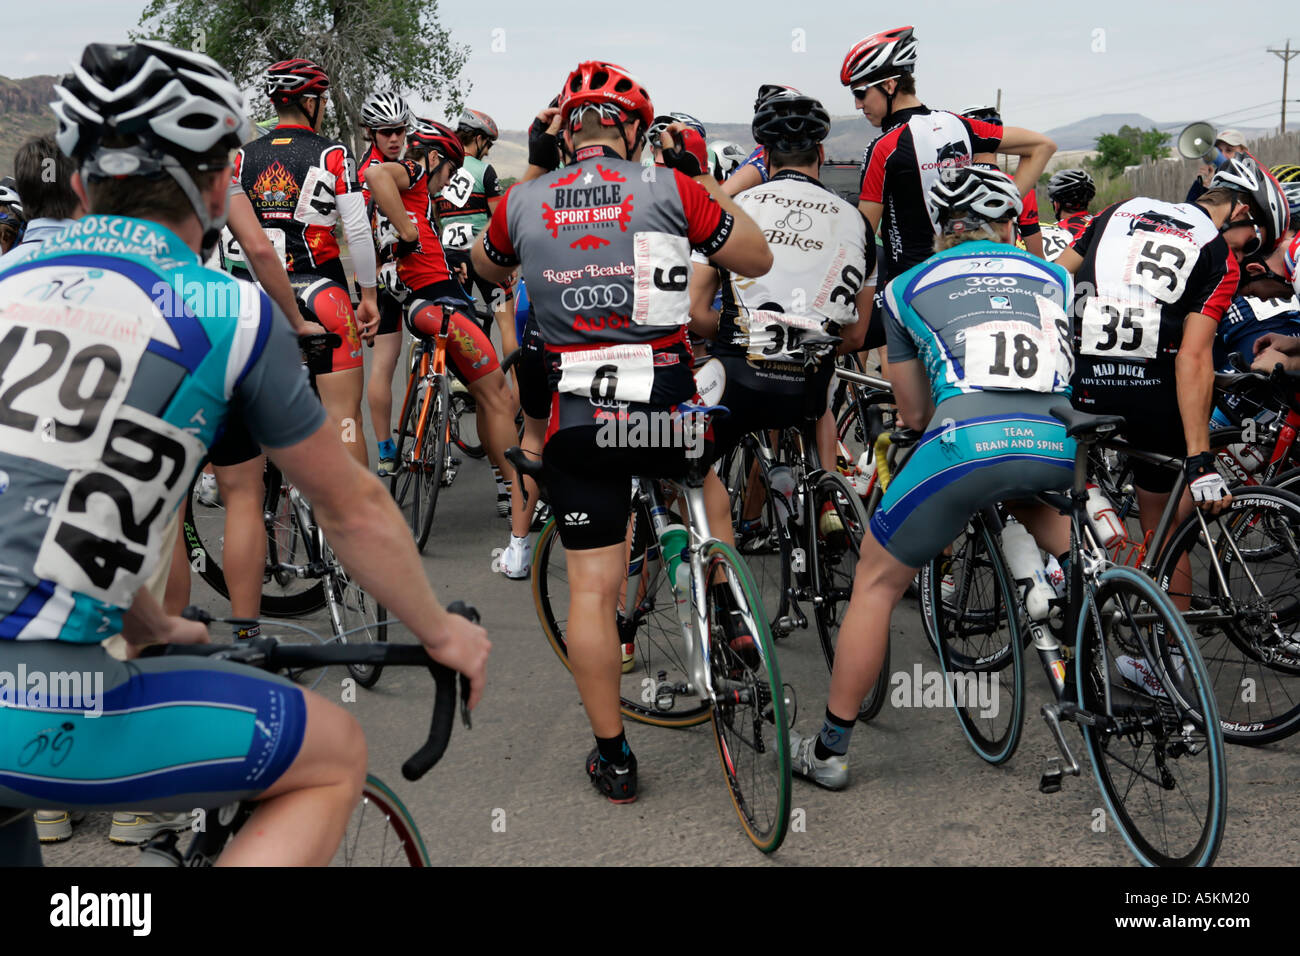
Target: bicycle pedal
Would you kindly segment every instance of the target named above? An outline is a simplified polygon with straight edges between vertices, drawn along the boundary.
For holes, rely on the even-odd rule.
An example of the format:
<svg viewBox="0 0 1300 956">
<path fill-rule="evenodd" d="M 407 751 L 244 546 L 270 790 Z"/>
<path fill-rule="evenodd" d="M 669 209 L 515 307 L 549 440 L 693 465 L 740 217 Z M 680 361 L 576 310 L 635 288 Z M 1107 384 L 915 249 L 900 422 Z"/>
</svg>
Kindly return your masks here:
<svg viewBox="0 0 1300 956">
<path fill-rule="evenodd" d="M 1039 790 L 1043 794 L 1055 793 L 1061 791 L 1064 772 L 1060 757 L 1047 757 L 1044 763 L 1044 771 L 1040 779 Z"/>
</svg>

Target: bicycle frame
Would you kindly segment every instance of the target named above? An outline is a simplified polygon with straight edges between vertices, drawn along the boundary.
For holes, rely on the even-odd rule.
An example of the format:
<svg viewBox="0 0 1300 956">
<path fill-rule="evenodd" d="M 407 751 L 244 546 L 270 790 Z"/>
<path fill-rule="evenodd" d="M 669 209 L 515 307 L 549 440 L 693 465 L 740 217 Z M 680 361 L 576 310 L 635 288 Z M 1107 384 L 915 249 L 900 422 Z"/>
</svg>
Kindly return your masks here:
<svg viewBox="0 0 1300 956">
<path fill-rule="evenodd" d="M 405 408 L 412 390 L 422 383 L 426 386 L 415 433 L 410 448 L 421 448 L 434 398 L 433 383 L 447 372 L 446 356 L 451 314 L 444 309 L 442 326 L 433 339 L 431 349 L 429 340 L 419 337 L 412 340 L 410 370 L 403 400 L 399 408 Z M 416 462 L 399 462 L 397 467 L 410 470 L 416 467 Z M 448 441 L 450 441 L 450 420 L 443 425 L 448 431 Z"/>
</svg>

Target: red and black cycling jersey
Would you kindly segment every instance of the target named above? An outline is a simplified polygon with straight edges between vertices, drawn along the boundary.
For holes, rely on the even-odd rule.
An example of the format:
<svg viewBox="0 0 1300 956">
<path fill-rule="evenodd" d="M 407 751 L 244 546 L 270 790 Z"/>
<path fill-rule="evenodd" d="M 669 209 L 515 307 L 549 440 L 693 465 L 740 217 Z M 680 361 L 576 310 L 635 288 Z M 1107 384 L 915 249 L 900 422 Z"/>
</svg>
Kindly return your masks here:
<svg viewBox="0 0 1300 956">
<path fill-rule="evenodd" d="M 361 192 L 356 170 L 348 148 L 301 125 L 281 124 L 260 138 L 243 146 L 235 158 L 233 179 L 242 186 L 272 244 L 283 255 L 287 272 L 316 273 L 319 265 L 339 258 L 340 248 L 333 231 L 340 218 L 335 197 Z"/>
<path fill-rule="evenodd" d="M 445 254 L 437 233 L 433 202 L 428 190 L 428 175 L 422 164 L 410 159 L 395 161 L 403 167 L 409 179 L 409 186 L 400 193 L 407 216 L 417 226 L 419 250 L 396 260 L 397 276 L 409 290 L 422 290 L 422 296 L 433 298 L 444 294 L 463 299 L 464 295 L 458 282 L 452 277 Z M 399 237 L 396 228 L 377 207 L 375 213 L 375 232 L 383 261 L 394 261 L 393 248 Z"/>
<path fill-rule="evenodd" d="M 894 112 L 889 128 L 867 148 L 860 200 L 884 205 L 878 232 L 883 242 L 886 266 L 877 281 L 880 288 L 891 278 L 932 256 L 938 226 L 927 201 L 927 193 L 944 168 L 968 166 L 976 154 L 994 152 L 1002 139 L 1002 126 L 920 106 Z"/>
<path fill-rule="evenodd" d="M 1075 241 L 1084 233 L 1093 218 L 1093 214 L 1085 210 L 1081 210 L 1062 216 L 1058 221 L 1056 225 L 1070 233 Z"/>
<path fill-rule="evenodd" d="M 374 165 L 381 165 L 388 161 L 372 142 L 358 163 L 357 168 L 357 175 L 361 182 L 362 193 L 369 211 L 373 208 L 371 204 L 372 200 L 370 192 L 365 183 L 364 176 L 365 170 Z"/>
<path fill-rule="evenodd" d="M 1022 210 L 1016 221 L 1017 232 L 1022 238 L 1039 233 L 1041 229 L 1036 191 L 1031 189 L 1029 193 L 1023 197 L 1023 203 Z"/>
</svg>

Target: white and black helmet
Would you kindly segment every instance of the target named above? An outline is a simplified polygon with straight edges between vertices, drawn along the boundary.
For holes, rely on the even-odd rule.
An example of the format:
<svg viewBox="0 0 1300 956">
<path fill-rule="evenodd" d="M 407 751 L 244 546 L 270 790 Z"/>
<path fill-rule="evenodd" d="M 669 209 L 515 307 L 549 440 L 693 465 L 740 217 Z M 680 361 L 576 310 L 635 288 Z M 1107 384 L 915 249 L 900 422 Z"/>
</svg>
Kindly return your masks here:
<svg viewBox="0 0 1300 956">
<path fill-rule="evenodd" d="M 737 143 L 722 140 L 712 142 L 711 147 L 718 162 L 723 179 L 732 174 L 745 160 L 748 156 L 748 152 Z"/>
<path fill-rule="evenodd" d="M 1047 186 L 1048 197 L 1052 201 L 1070 209 L 1083 209 L 1090 203 L 1096 194 L 1096 186 L 1091 176 L 1083 168 L 1060 170 L 1052 175 Z"/>
<path fill-rule="evenodd" d="M 1250 153 L 1234 155 L 1216 172 L 1211 181 L 1210 188 L 1224 187 L 1245 194 L 1254 210 L 1255 222 L 1263 231 L 1262 250 L 1265 255 L 1270 254 L 1282 240 L 1289 224 L 1289 204 L 1281 186 L 1269 171 L 1261 166 Z"/>
<path fill-rule="evenodd" d="M 23 215 L 21 199 L 16 186 L 16 181 L 11 177 L 4 177 L 0 182 L 0 204 L 7 205 L 14 209 L 19 215 Z"/>
<path fill-rule="evenodd" d="M 401 95 L 391 91 L 382 91 L 369 93 L 360 108 L 362 125 L 369 129 L 386 129 L 407 126 L 411 115 L 409 107 Z"/>
<path fill-rule="evenodd" d="M 964 232 L 988 222 L 1009 220 L 1018 216 L 1022 209 L 1022 198 L 1014 182 L 1008 175 L 997 169 L 978 166 L 945 169 L 929 191 L 929 200 L 938 217 L 942 230 L 946 232 Z"/>
<path fill-rule="evenodd" d="M 226 157 L 217 158 L 222 152 L 239 148 L 252 134 L 242 93 L 228 72 L 204 54 L 179 49 L 158 41 L 143 41 L 133 44 L 90 44 L 84 50 L 80 64 L 54 88 L 59 100 L 51 105 L 59 124 L 56 138 L 61 151 L 77 162 L 83 175 L 93 182 L 106 177 L 171 175 L 186 193 L 206 233 L 222 224 L 213 222 L 185 165 L 204 171 L 225 167 Z"/>
</svg>

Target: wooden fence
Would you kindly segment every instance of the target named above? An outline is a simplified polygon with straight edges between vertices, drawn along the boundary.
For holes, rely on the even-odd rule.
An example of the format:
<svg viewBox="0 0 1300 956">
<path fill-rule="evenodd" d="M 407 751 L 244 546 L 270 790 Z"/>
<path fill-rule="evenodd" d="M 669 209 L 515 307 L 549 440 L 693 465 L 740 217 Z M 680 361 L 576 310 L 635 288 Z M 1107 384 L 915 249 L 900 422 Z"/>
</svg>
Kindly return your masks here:
<svg viewBox="0 0 1300 956">
<path fill-rule="evenodd" d="M 1182 202 L 1197 172 L 1198 161 L 1178 159 L 1144 163 L 1126 171 L 1123 177 L 1131 189 L 1131 195 L 1151 197 L 1172 202 Z M 1267 168 L 1285 162 L 1300 163 L 1300 130 L 1248 141 L 1248 148 Z"/>
</svg>

